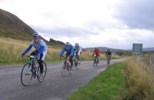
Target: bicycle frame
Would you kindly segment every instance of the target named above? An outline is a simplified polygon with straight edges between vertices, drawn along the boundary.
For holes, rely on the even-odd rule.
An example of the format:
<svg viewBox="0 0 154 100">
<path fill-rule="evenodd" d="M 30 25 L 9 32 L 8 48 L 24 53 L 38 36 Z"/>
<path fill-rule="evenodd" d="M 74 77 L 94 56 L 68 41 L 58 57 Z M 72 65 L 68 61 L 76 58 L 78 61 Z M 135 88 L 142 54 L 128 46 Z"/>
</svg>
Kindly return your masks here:
<svg viewBox="0 0 154 100">
<path fill-rule="evenodd" d="M 99 56 L 95 55 L 93 57 L 93 66 L 97 66 L 98 62 L 98 57 Z"/>
<path fill-rule="evenodd" d="M 65 75 L 71 74 L 70 69 L 70 63 L 68 58 L 64 57 L 64 62 L 63 66 L 61 70 L 61 73 L 62 77 L 67 76 Z"/>
<path fill-rule="evenodd" d="M 94 62 L 97 63 L 98 63 L 98 56 L 94 55 Z"/>
<path fill-rule="evenodd" d="M 44 79 L 46 75 L 47 69 L 46 63 L 44 61 L 43 64 L 43 76 L 41 76 L 42 77 L 43 77 L 41 80 L 40 76 L 40 68 L 39 64 L 37 67 L 38 62 L 36 61 L 35 60 L 35 56 L 29 55 L 31 56 L 25 56 L 30 58 L 30 61 L 26 63 L 23 67 L 21 71 L 21 77 L 20 75 L 21 79 L 20 77 L 21 81 L 21 82 L 24 86 L 28 86 L 30 83 L 32 79 L 33 78 L 37 77 L 37 80 L 40 82 L 42 82 Z M 36 67 L 35 65 L 36 63 Z"/>
<path fill-rule="evenodd" d="M 70 63 L 68 58 L 66 58 L 65 57 L 64 64 L 68 71 L 69 69 L 70 71 Z"/>
<path fill-rule="evenodd" d="M 35 78 L 36 74 L 36 69 L 34 67 L 35 59 L 34 61 L 34 56 L 32 55 L 28 56 L 30 57 L 30 61 L 29 61 L 32 73 L 32 74 Z"/>
</svg>

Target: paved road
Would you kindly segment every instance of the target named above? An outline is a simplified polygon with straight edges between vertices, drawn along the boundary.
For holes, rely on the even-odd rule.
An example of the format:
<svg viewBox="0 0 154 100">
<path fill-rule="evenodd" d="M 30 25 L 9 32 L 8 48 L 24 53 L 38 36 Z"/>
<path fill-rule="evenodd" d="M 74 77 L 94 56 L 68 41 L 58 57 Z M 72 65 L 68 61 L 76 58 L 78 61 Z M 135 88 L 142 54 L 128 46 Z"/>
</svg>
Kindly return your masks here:
<svg viewBox="0 0 154 100">
<path fill-rule="evenodd" d="M 49 63 L 47 64 L 48 68 L 47 75 L 44 82 L 40 83 L 38 83 L 37 79 L 32 80 L 31 84 L 27 87 L 24 87 L 20 82 L 20 73 L 23 65 L 1 66 L 0 67 L 0 100 L 63 100 L 71 93 L 75 91 L 80 87 L 84 85 L 97 75 L 107 67 L 106 62 L 107 61 L 100 61 L 100 63 L 98 67 L 96 68 L 93 67 L 91 61 L 83 61 L 79 66 L 79 70 L 73 70 L 71 75 L 66 77 L 61 77 L 61 75 L 60 71 L 62 66 L 62 61 L 60 64 L 59 62 L 53 63 Z M 122 61 L 125 59 L 120 59 L 118 60 L 112 60 L 111 62 L 112 64 L 116 62 Z"/>
</svg>

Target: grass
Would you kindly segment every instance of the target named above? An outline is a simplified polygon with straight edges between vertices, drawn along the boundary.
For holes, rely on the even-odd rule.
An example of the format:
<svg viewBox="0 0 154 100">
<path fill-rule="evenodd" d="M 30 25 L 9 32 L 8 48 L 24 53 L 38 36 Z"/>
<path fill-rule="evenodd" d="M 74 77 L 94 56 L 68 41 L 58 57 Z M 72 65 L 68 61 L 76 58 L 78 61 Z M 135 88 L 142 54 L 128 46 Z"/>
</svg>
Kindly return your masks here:
<svg viewBox="0 0 154 100">
<path fill-rule="evenodd" d="M 0 48 L 1 46 L 0 51 L 1 52 L 0 59 L 0 64 L 12 64 L 21 63 L 25 62 L 29 60 L 28 58 L 23 61 L 21 59 L 21 55 L 26 48 L 27 48 L 30 43 L 29 41 L 25 41 L 17 40 L 14 39 L 1 37 L 0 40 Z M 54 61 L 58 60 L 58 56 L 56 56 L 57 53 L 58 55 L 59 49 L 54 48 L 50 46 L 48 46 L 48 51 L 46 57 L 46 61 Z M 29 55 L 34 49 L 35 48 L 31 49 L 27 55 Z"/>
<path fill-rule="evenodd" d="M 123 93 L 123 100 L 153 100 L 154 98 L 154 83 L 153 85 L 154 77 L 154 69 L 149 66 L 149 62 L 146 61 L 149 61 L 146 56 L 141 58 L 139 57 L 132 58 L 131 60 L 130 60 L 126 62 L 125 61 L 125 66 L 123 70 L 121 72 L 124 77 L 125 83 L 125 87 Z"/>
<path fill-rule="evenodd" d="M 120 71 L 123 67 L 123 63 L 118 63 L 113 65 L 112 65 L 106 69 L 106 70 L 101 73 L 87 84 L 84 86 L 78 89 L 79 90 L 75 92 L 68 97 L 67 100 L 119 100 L 119 96 L 118 96 L 121 92 L 124 86 L 124 81 L 122 75 L 119 73 Z"/>
<path fill-rule="evenodd" d="M 23 61 L 21 59 L 21 55 L 26 48 L 27 48 L 31 41 L 25 41 L 17 40 L 9 38 L 4 37 L 0 37 L 0 48 L 1 46 L 0 51 L 1 52 L 0 59 L 0 64 L 11 64 L 24 63 L 28 61 L 29 60 L 28 58 Z M 60 50 L 61 52 L 61 47 L 48 45 L 48 51 L 46 56 L 45 61 L 50 62 L 60 61 L 58 57 L 59 55 Z M 92 60 L 91 54 L 92 56 L 91 52 L 83 51 L 80 58 L 82 60 Z M 105 59 L 104 53 L 103 55 L 102 53 L 100 59 Z M 35 49 L 33 49 L 26 55 L 28 55 Z"/>
<path fill-rule="evenodd" d="M 85 86 L 81 87 L 75 92 L 70 95 L 67 99 L 68 100 L 154 100 L 154 68 L 151 68 L 149 65 L 149 58 L 147 55 L 143 57 L 136 57 L 129 60 L 121 63 L 117 63 L 108 67 L 108 68 L 93 79 L 87 84 Z"/>
</svg>

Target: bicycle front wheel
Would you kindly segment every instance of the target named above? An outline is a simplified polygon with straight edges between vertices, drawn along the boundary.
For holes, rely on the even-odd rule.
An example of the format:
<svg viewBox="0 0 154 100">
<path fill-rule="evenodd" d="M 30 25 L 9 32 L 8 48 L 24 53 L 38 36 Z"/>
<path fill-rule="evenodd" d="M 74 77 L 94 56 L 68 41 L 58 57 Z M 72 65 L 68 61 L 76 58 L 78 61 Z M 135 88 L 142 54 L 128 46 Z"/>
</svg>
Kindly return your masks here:
<svg viewBox="0 0 154 100">
<path fill-rule="evenodd" d="M 93 67 L 96 67 L 97 66 L 97 62 L 96 58 L 93 62 Z"/>
<path fill-rule="evenodd" d="M 76 59 L 74 59 L 74 68 L 78 70 L 78 60 Z"/>
<path fill-rule="evenodd" d="M 67 63 L 65 63 L 62 68 L 61 70 L 61 74 L 63 78 L 64 77 L 70 74 L 71 74 L 69 64 Z"/>
<path fill-rule="evenodd" d="M 23 67 L 21 71 L 21 73 L 20 77 L 22 85 L 27 86 L 29 85 L 32 79 L 32 67 L 30 63 L 26 63 Z"/>
</svg>

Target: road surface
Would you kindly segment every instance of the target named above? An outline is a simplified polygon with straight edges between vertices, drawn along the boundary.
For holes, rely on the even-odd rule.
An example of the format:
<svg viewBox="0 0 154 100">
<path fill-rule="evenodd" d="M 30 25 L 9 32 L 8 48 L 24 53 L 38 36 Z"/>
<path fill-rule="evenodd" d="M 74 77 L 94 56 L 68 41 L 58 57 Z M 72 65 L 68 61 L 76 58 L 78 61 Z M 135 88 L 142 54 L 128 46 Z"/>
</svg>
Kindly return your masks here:
<svg viewBox="0 0 154 100">
<path fill-rule="evenodd" d="M 31 84 L 29 86 L 25 87 L 21 84 L 20 79 L 20 73 L 23 65 L 8 65 L 0 66 L 0 100 L 63 100 L 70 94 L 75 91 L 80 87 L 86 84 L 87 83 L 94 77 L 104 70 L 107 66 L 106 61 L 100 61 L 99 65 L 98 66 L 94 68 L 92 64 L 92 61 L 83 61 L 79 66 L 79 70 L 73 70 L 71 75 L 64 77 L 61 76 L 61 74 L 62 62 L 48 63 L 47 62 L 48 71 L 47 69 L 47 74 L 45 79 L 44 82 L 40 83 L 38 82 L 36 78 L 32 80 Z M 116 60 L 112 60 L 111 63 L 112 64 L 116 62 L 119 62 L 125 60 L 123 59 L 120 59 Z"/>
</svg>

